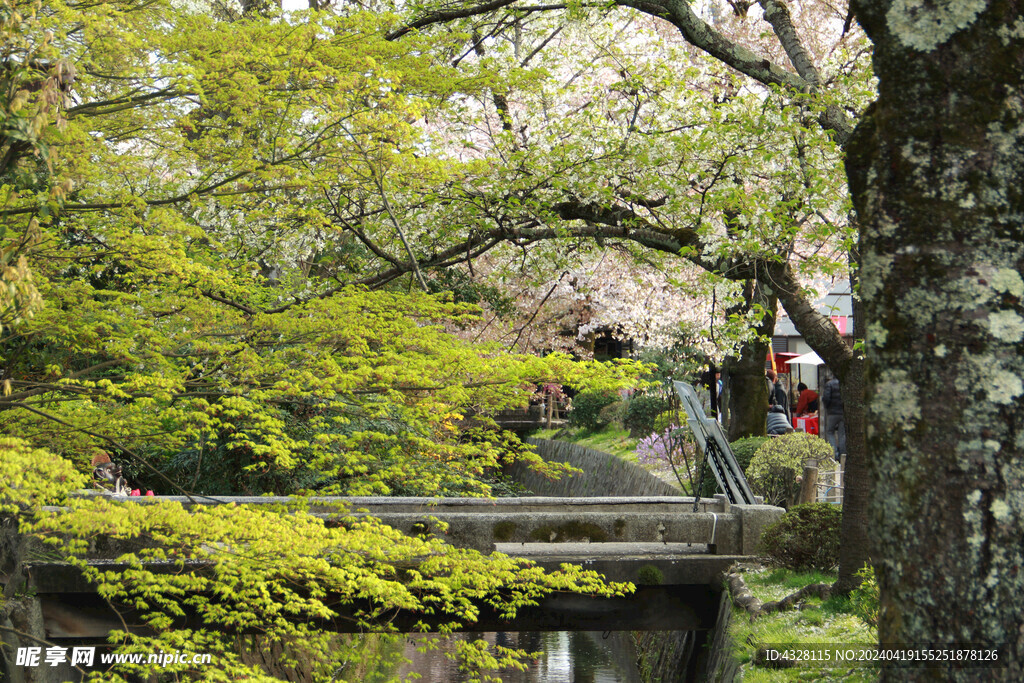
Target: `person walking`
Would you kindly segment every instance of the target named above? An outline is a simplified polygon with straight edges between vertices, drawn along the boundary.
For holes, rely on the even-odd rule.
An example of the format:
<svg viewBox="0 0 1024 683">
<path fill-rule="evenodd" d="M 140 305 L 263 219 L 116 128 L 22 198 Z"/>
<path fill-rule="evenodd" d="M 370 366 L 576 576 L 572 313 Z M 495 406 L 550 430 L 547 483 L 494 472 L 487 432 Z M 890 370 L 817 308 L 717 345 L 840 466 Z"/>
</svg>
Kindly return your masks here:
<svg viewBox="0 0 1024 683">
<path fill-rule="evenodd" d="M 787 396 L 785 390 L 778 379 L 776 371 L 770 369 L 766 371 L 766 377 L 769 394 L 769 406 L 777 406 L 781 407 L 784 414 L 789 418 L 789 409 Z"/>
<path fill-rule="evenodd" d="M 834 457 L 838 462 L 842 454 L 846 452 L 846 439 L 844 417 L 844 408 L 838 379 L 834 377 L 827 382 L 822 395 L 821 401 L 827 412 L 827 419 L 826 438 L 834 450 Z"/>
</svg>

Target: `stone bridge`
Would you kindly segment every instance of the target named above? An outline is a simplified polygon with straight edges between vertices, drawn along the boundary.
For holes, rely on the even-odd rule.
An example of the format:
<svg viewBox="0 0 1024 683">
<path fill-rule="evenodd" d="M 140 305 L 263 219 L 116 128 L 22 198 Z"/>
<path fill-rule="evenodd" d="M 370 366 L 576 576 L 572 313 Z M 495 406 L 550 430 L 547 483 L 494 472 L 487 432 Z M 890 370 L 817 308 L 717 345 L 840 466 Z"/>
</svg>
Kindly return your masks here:
<svg viewBox="0 0 1024 683">
<path fill-rule="evenodd" d="M 782 515 L 782 509 L 759 505 L 735 505 L 724 496 L 696 501 L 678 496 L 678 490 L 630 462 L 571 443 L 529 439 L 544 459 L 575 465 L 580 473 L 553 483 L 520 466 L 506 472 L 521 484 L 548 497 L 501 498 L 316 498 L 309 500 L 311 512 L 329 520 L 339 517 L 337 502 L 345 502 L 353 514 L 371 515 L 409 534 L 437 534 L 454 545 L 530 559 L 551 570 L 566 562 L 583 565 L 615 581 L 630 581 L 637 585 L 636 593 L 622 599 L 552 594 L 534 608 L 521 609 L 512 623 L 482 605 L 479 621 L 464 627 L 466 631 L 674 631 L 680 639 L 652 647 L 651 656 L 686 660 L 684 681 L 707 680 L 710 652 L 721 650 L 722 625 L 728 618 L 731 608 L 721 592 L 720 574 L 731 565 L 752 555 L 764 527 Z M 142 631 L 133 621 L 130 609 L 116 615 L 75 568 L 65 564 L 38 562 L 26 568 L 32 602 L 31 629 L 35 637 L 63 646 L 102 644 L 111 630 L 125 628 Z M 182 497 L 124 498 L 125 505 L 148 505 L 160 500 L 175 500 L 186 506 L 232 503 L 257 505 L 287 503 L 287 498 L 224 497 L 188 499 Z M 355 621 L 343 612 L 320 627 L 351 632 Z M 9 568 L 2 551 L 13 546 L 0 540 L 0 583 L 7 584 Z M 43 683 L 74 679 L 73 672 L 47 671 L 48 678 L 31 679 Z M 411 630 L 414 619 L 398 614 L 391 624 L 400 629 Z M 117 565 L 100 557 L 116 557 L 120 552 L 97 554 L 96 562 L 116 572 Z M 188 613 L 181 618 L 179 626 L 202 626 Z M 150 565 L 151 571 L 180 571 L 180 567 Z M 192 572 L 207 571 L 208 566 L 190 566 Z M 38 645 L 31 638 L 22 645 Z"/>
<path fill-rule="evenodd" d="M 550 569 L 568 561 L 594 570 L 615 581 L 630 581 L 638 585 L 638 591 L 630 597 L 609 599 L 570 595 L 551 595 L 536 608 L 523 610 L 512 624 L 487 611 L 465 630 L 707 630 L 714 625 L 719 609 L 718 575 L 732 564 L 754 554 L 762 529 L 781 515 L 782 509 L 761 505 L 732 505 L 722 496 L 698 501 L 695 512 L 693 498 L 652 496 L 627 498 L 568 498 L 534 497 L 491 499 L 467 498 L 311 498 L 309 511 L 330 520 L 340 516 L 336 504 L 346 503 L 354 516 L 370 515 L 409 534 L 436 534 L 454 545 L 530 559 Z M 34 563 L 27 568 L 30 587 L 40 602 L 43 625 L 48 641 L 98 640 L 123 623 L 72 566 L 57 563 Z M 196 499 L 166 497 L 125 499 L 125 504 L 147 505 L 170 499 L 187 506 L 232 503 L 250 505 L 287 504 L 288 498 L 258 497 L 224 497 Z M 327 626 L 340 632 L 352 629 L 352 621 L 343 616 Z M 172 567 L 152 566 L 153 571 L 181 571 Z M 118 568 L 108 560 L 96 559 L 112 569 Z M 181 625 L 198 626 L 185 616 Z"/>
</svg>

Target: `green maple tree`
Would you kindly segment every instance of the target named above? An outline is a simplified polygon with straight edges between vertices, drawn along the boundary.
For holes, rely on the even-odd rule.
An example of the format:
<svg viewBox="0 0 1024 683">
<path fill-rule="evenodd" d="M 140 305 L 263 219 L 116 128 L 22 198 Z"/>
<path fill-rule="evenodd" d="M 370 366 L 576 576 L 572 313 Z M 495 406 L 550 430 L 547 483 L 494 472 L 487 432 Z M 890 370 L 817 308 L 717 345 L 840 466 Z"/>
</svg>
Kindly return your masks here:
<svg viewBox="0 0 1024 683">
<path fill-rule="evenodd" d="M 277 644 L 310 680 L 355 680 L 377 655 L 370 648 L 332 633 L 326 622 L 354 604 L 361 624 L 385 625 L 394 610 L 443 618 L 448 630 L 473 619 L 481 602 L 509 615 L 555 589 L 613 595 L 629 590 L 572 567 L 548 574 L 527 563 L 452 548 L 438 541 L 407 538 L 371 520 L 329 528 L 300 502 L 274 512 L 221 505 L 187 512 L 173 503 L 134 507 L 109 500 L 68 498 L 97 449 L 107 450 L 134 480 L 163 493 L 490 494 L 489 471 L 512 459 L 526 459 L 557 477 L 565 468 L 547 465 L 487 418 L 494 411 L 524 404 L 538 381 L 614 387 L 635 381 L 639 366 L 578 363 L 563 355 L 527 356 L 461 340 L 456 332 L 477 314 L 474 306 L 405 288 L 411 250 L 403 217 L 386 206 L 448 176 L 448 163 L 410 153 L 420 134 L 410 122 L 432 101 L 445 101 L 454 85 L 425 55 L 428 43 L 397 44 L 382 38 L 395 18 L 366 12 L 227 17 L 174 2 L 109 2 L 86 5 L 58 2 L 5 6 L 3 29 L 17 47 L 4 63 L 34 66 L 8 79 L 3 149 L 10 152 L 0 205 L 7 300 L 0 347 L 5 385 L 0 407 L 2 457 L 3 513 L 15 519 L 24 543 L 11 553 L 14 563 L 32 562 L 40 542 L 54 545 L 44 556 L 78 565 L 112 604 L 134 606 L 157 635 L 111 634 L 124 652 L 191 648 L 217 654 L 214 667 L 163 669 L 180 680 L 276 680 L 273 668 L 253 661 L 254 648 Z M 117 557 L 128 569 L 110 574 L 88 565 L 88 540 L 100 535 L 140 546 Z M 21 587 L 14 580 L 5 588 L 1 629 L 19 631 L 11 622 Z M 153 571 L 154 563 L 198 563 L 208 570 L 170 575 Z M 463 655 L 484 666 L 513 655 L 469 649 Z M 201 626 L 169 629 L 187 610 Z M 103 676 L 111 681 L 140 670 L 126 666 Z M 50 97 L 34 86 L 49 77 Z"/>
</svg>

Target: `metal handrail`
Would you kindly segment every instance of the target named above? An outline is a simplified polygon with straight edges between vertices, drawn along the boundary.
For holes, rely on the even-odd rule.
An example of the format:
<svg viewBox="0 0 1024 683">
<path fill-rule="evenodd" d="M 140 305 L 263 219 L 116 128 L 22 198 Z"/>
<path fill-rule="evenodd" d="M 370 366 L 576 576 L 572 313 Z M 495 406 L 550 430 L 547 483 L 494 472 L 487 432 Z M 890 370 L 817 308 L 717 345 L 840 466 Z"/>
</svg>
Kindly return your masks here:
<svg viewBox="0 0 1024 683">
<path fill-rule="evenodd" d="M 673 383 L 682 403 L 682 407 L 688 417 L 687 422 L 691 428 L 720 489 L 726 494 L 732 504 L 755 504 L 755 500 L 744 475 L 718 422 L 705 415 L 698 396 L 693 387 L 683 382 L 675 381 Z"/>
</svg>

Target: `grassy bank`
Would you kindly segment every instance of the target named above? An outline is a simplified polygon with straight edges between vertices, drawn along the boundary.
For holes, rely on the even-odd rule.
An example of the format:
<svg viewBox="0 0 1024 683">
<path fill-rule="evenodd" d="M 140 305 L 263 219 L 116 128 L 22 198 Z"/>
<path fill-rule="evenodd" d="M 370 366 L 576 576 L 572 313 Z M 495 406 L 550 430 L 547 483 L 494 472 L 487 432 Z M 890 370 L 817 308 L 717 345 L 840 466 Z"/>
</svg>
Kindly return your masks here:
<svg viewBox="0 0 1024 683">
<path fill-rule="evenodd" d="M 635 450 L 639 439 L 630 437 L 628 430 L 613 424 L 599 431 L 561 429 L 543 430 L 533 433 L 529 436 L 544 439 L 555 439 L 569 442 L 611 454 L 635 462 Z"/>
<path fill-rule="evenodd" d="M 832 660 L 823 666 L 800 666 L 789 668 L 773 668 L 765 660 L 763 648 L 768 645 L 783 650 L 790 648 L 809 652 L 807 645 L 829 645 L 843 649 L 859 644 L 877 643 L 877 632 L 854 612 L 850 597 L 837 596 L 823 600 L 813 597 L 807 599 L 796 609 L 765 614 L 753 620 L 745 609 L 734 607 L 729 632 L 734 657 L 741 663 L 739 680 L 745 683 L 773 683 L 787 681 L 840 681 L 866 683 L 878 680 L 878 667 L 872 666 L 837 664 Z M 751 593 L 763 602 L 777 601 L 810 584 L 835 582 L 836 576 L 817 572 L 804 573 L 769 568 L 747 570 L 743 577 Z"/>
</svg>

